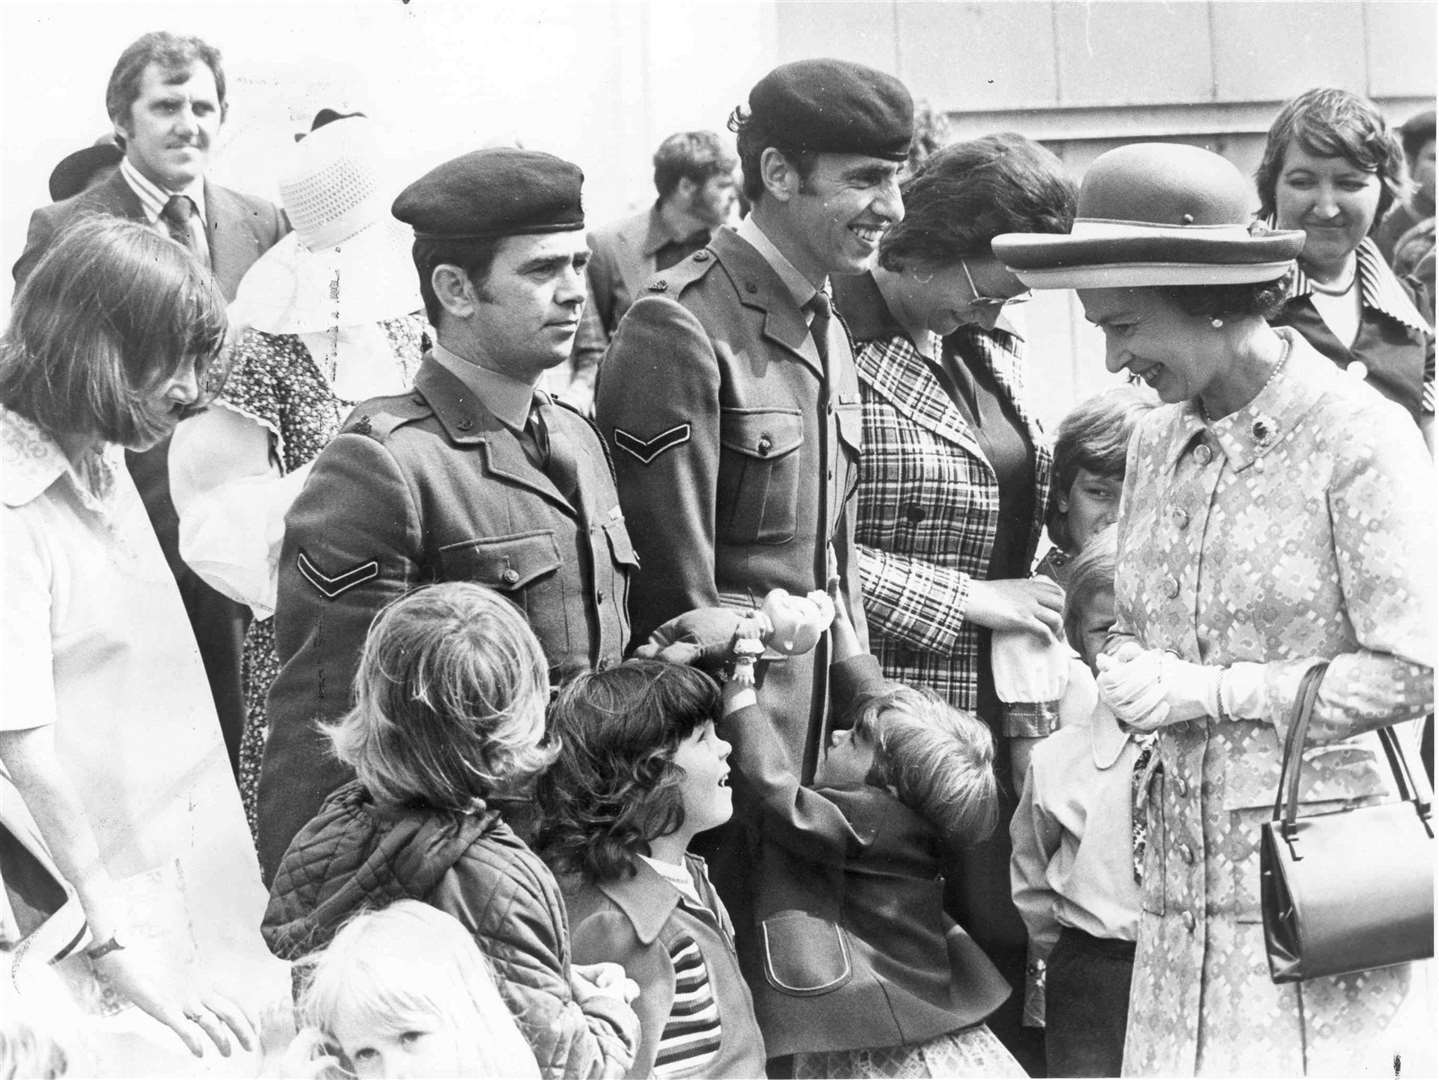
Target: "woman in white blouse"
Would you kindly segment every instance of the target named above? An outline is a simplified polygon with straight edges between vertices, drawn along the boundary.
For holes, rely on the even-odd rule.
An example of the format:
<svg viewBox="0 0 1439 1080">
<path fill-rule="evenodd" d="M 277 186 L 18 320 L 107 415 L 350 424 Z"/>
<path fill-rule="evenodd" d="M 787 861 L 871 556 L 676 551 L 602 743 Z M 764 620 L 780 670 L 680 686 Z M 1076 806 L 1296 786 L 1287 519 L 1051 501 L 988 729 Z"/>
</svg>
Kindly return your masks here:
<svg viewBox="0 0 1439 1080">
<path fill-rule="evenodd" d="M 266 696 L 278 669 L 273 634 L 277 566 L 285 513 L 308 477 L 309 465 L 356 403 L 371 397 L 405 391 L 422 354 L 425 325 L 417 282 L 409 256 L 411 238 L 389 214 L 393 185 L 386 180 L 379 141 L 370 119 L 357 115 L 326 121 L 298 142 L 283 169 L 279 190 L 294 231 L 256 262 L 241 283 L 230 317 L 243 330 L 224 393 L 205 413 L 179 426 L 170 455 L 172 495 L 180 515 L 180 554 L 210 585 L 255 612 L 243 654 L 248 715 L 239 753 L 239 789 L 253 828 L 254 799 L 266 733 Z"/>
<path fill-rule="evenodd" d="M 254 1027 L 243 1006 L 285 998 L 286 969 L 269 957 L 257 931 L 265 902 L 199 654 L 174 582 L 124 462 L 123 450 L 155 446 L 201 401 L 226 335 L 225 304 L 210 276 L 182 247 L 139 222 L 97 217 L 67 229 L 18 293 L 0 355 L 0 552 L 0 593 L 6 600 L 0 629 L 0 759 L 69 893 L 83 910 L 88 935 L 61 944 L 38 931 L 14 950 L 17 966 L 29 945 L 50 941 L 39 961 L 56 960 L 58 973 L 89 1012 L 104 1015 L 103 1033 L 125 1058 L 103 1058 L 104 1066 L 150 1073 L 174 1067 L 175 1042 L 154 1021 L 122 1006 L 128 1001 L 171 1029 L 197 1057 L 209 1041 L 224 1055 L 254 1046 Z"/>
</svg>

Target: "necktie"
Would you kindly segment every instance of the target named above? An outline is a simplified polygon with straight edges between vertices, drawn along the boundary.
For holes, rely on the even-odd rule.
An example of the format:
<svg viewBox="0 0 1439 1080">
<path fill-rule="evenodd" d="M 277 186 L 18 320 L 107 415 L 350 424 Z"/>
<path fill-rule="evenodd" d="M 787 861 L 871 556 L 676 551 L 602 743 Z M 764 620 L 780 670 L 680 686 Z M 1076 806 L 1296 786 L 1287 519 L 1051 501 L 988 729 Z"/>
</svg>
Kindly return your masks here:
<svg viewBox="0 0 1439 1080">
<path fill-rule="evenodd" d="M 537 401 L 531 412 L 530 424 L 540 452 L 540 466 L 563 496 L 573 503 L 576 499 L 578 488 L 578 467 L 573 446 L 558 420 L 555 406 L 549 402 Z"/>
<path fill-rule="evenodd" d="M 813 314 L 808 328 L 816 346 L 822 366 L 827 368 L 829 356 L 828 347 L 828 333 L 832 318 L 832 307 L 828 295 L 821 289 L 805 304 L 805 309 Z"/>
<path fill-rule="evenodd" d="M 209 252 L 195 207 L 191 199 L 184 195 L 172 195 L 162 209 L 161 216 L 172 239 L 191 251 L 202 264 L 209 266 Z"/>
</svg>

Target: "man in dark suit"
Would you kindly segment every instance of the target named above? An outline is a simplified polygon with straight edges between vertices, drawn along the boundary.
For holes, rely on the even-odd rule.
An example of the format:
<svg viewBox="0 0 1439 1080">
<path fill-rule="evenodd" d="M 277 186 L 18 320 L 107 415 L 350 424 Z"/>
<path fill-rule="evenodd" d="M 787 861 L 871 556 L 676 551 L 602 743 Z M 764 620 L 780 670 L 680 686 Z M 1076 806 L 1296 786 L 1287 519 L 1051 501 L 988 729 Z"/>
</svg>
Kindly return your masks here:
<svg viewBox="0 0 1439 1080">
<path fill-rule="evenodd" d="M 858 380 L 846 331 L 829 310 L 828 275 L 861 272 L 874 263 L 881 234 L 903 215 L 897 181 L 912 135 L 912 100 L 903 85 L 885 73 L 841 60 L 810 60 L 783 65 L 761 80 L 732 119 L 751 213 L 736 230 L 721 229 L 706 248 L 652 279 L 621 322 L 599 377 L 596 417 L 615 460 L 622 505 L 636 539 L 642 567 L 630 600 L 636 641 L 665 621 L 694 607 L 756 608 L 775 587 L 800 595 L 824 587 L 831 572 L 838 572 L 856 628 L 865 634 L 850 502 L 858 482 L 861 416 Z M 758 706 L 782 720 L 788 771 L 809 783 L 828 724 L 828 635 L 812 653 L 767 665 Z M 740 849 L 727 841 L 716 854 L 715 881 L 743 924 L 747 893 Z M 735 806 L 738 828 L 756 808 Z"/>
<path fill-rule="evenodd" d="M 262 870 L 268 881 L 293 836 L 350 775 L 334 759 L 316 723 L 336 721 L 350 706 L 350 687 L 370 622 L 379 608 L 417 586 L 438 581 L 475 581 L 496 589 L 523 610 L 549 661 L 552 681 L 620 658 L 629 632 L 626 602 L 635 560 L 603 444 L 589 421 L 535 388 L 543 373 L 567 360 L 584 302 L 585 243 L 579 168 L 548 154 L 499 147 L 475 152 L 439 166 L 400 193 L 392 212 L 415 229 L 414 259 L 437 344 L 423 359 L 411 393 L 362 403 L 314 462 L 310 476 L 287 516 L 279 572 L 276 637 L 282 668 L 268 699 L 270 730 L 259 783 L 259 839 Z"/>
<path fill-rule="evenodd" d="M 225 78 L 218 49 L 197 38 L 152 31 L 131 44 L 118 59 L 107 88 L 106 105 L 124 156 L 114 174 L 96 186 L 32 213 L 25 249 L 12 271 L 18 287 L 64 226 L 84 216 L 99 214 L 144 221 L 190 248 L 212 271 L 226 299 L 233 299 L 242 275 L 289 230 L 279 209 L 268 202 L 205 181 L 210 149 L 226 114 Z M 170 496 L 167 440 L 142 453 L 127 452 L 127 462 L 178 585 L 199 645 L 233 767 L 236 763 L 245 710 L 240 665 L 248 609 L 210 588 L 183 563 L 178 552 L 178 518 Z"/>
</svg>

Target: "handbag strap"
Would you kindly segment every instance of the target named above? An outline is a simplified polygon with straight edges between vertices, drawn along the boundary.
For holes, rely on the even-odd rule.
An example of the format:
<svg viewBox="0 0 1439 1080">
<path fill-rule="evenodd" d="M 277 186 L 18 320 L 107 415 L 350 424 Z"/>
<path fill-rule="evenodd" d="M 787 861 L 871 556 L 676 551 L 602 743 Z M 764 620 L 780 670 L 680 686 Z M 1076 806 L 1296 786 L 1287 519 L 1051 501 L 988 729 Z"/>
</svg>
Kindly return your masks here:
<svg viewBox="0 0 1439 1080">
<path fill-rule="evenodd" d="M 1291 836 L 1298 813 L 1298 796 L 1303 753 L 1308 725 L 1328 663 L 1320 661 L 1306 671 L 1301 679 L 1291 711 L 1279 782 L 1272 816 L 1287 837 Z M 1414 803 L 1421 818 L 1427 821 L 1431 811 L 1432 795 L 1426 784 L 1421 787 L 1409 763 L 1401 741 L 1390 725 L 1377 731 L 1402 801 Z"/>
</svg>

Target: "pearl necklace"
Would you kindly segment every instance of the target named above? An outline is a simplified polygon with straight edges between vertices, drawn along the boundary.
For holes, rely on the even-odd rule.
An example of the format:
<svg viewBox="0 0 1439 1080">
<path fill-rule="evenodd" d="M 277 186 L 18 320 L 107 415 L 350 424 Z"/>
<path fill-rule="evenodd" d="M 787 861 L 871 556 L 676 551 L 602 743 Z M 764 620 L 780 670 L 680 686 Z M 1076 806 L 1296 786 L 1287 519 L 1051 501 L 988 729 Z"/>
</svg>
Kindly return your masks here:
<svg viewBox="0 0 1439 1080">
<path fill-rule="evenodd" d="M 1250 399 L 1250 403 L 1265 392 L 1285 367 L 1291 351 L 1291 342 L 1283 338 L 1284 346 L 1280 357 L 1271 370 L 1268 376 L 1258 392 Z M 1211 424 L 1222 418 L 1210 415 L 1201 398 L 1199 401 L 1201 414 L 1206 421 Z"/>
</svg>

